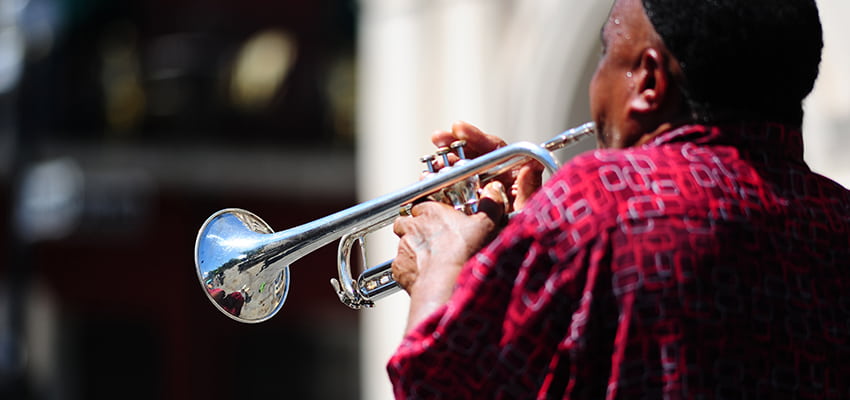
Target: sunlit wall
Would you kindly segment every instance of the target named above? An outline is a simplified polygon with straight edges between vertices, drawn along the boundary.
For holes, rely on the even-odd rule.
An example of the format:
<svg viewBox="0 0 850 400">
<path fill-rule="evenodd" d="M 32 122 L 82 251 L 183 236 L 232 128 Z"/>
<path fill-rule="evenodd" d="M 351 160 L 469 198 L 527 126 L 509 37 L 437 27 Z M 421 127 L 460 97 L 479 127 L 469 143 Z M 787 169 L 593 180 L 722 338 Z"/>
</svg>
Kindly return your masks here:
<svg viewBox="0 0 850 400">
<path fill-rule="evenodd" d="M 358 114 L 357 135 L 358 195 L 362 200 L 386 193 L 415 181 L 422 167 L 417 161 L 420 156 L 434 151 L 428 140 L 432 130 L 449 128 L 454 121 L 465 120 L 509 141 L 528 140 L 540 142 L 588 119 L 587 83 L 597 59 L 599 30 L 608 10 L 608 5 L 595 1 L 429 1 L 361 0 L 358 41 Z M 361 389 L 363 399 L 392 398 L 384 366 L 401 339 L 406 315 L 407 295 L 397 294 L 361 314 Z M 368 256 L 377 261 L 392 257 L 397 243 L 388 231 L 386 236 L 371 238 Z M 592 143 L 585 143 L 573 152 L 592 147 Z"/>
<path fill-rule="evenodd" d="M 850 74 L 850 26 L 846 23 L 850 15 L 850 3 L 840 0 L 818 0 L 824 33 L 824 48 L 820 74 L 814 90 L 805 103 L 806 114 L 804 124 L 805 159 L 814 170 L 835 180 L 846 187 L 850 187 L 850 159 L 847 155 L 850 150 Z"/>
<path fill-rule="evenodd" d="M 541 1 L 537 0 L 495 1 L 469 0 L 439 1 L 393 0 L 364 0 L 360 1 L 357 151 L 359 198 L 365 199 L 394 190 L 415 180 L 420 168 L 416 162 L 418 156 L 432 151 L 427 139 L 431 130 L 448 128 L 453 121 L 464 119 L 510 141 L 523 140 L 539 141 L 588 119 L 587 86 L 598 56 L 599 32 L 611 2 L 592 0 Z M 814 169 L 850 187 L 850 107 L 850 29 L 845 22 L 850 15 L 850 7 L 845 0 L 819 0 L 826 41 L 821 78 L 806 105 L 806 159 Z M 401 338 L 405 317 L 406 298 L 402 293 L 361 314 L 362 387 L 364 399 L 390 398 L 391 390 L 383 367 Z M 370 255 L 377 260 L 392 257 L 396 242 L 389 234 L 370 243 Z M 586 143 L 573 152 L 589 149 L 593 143 Z"/>
</svg>

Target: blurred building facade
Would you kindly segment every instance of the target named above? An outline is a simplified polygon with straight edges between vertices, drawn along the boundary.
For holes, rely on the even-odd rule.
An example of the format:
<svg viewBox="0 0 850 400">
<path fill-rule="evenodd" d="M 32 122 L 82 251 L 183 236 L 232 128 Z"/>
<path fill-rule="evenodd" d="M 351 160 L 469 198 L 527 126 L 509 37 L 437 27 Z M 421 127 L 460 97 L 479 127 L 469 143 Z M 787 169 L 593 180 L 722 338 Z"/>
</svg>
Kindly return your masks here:
<svg viewBox="0 0 850 400">
<path fill-rule="evenodd" d="M 253 326 L 239 325 L 212 308 L 194 274 L 192 248 L 200 224 L 216 209 L 238 206 L 256 211 L 277 229 L 301 224 L 354 204 L 353 141 L 356 2 L 341 0 L 315 1 L 0 0 L 0 203 L 3 226 L 0 255 L 0 399 L 144 399 L 281 397 L 327 399 L 359 398 L 357 377 L 348 372 L 357 364 L 357 314 L 340 305 L 328 283 L 336 250 L 329 247 L 300 260 L 287 306 L 269 323 Z"/>
</svg>

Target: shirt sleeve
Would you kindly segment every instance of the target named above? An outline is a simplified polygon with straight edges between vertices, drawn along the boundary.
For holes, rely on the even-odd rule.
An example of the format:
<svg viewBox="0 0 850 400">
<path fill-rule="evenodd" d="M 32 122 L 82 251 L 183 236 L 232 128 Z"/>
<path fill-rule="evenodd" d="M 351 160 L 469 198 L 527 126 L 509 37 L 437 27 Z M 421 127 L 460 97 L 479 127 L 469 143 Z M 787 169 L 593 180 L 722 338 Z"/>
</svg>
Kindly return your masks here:
<svg viewBox="0 0 850 400">
<path fill-rule="evenodd" d="M 582 199 L 582 193 L 570 189 L 570 182 L 586 181 L 576 169 L 561 170 L 534 197 L 525 210 L 511 221 L 495 240 L 467 263 L 458 279 L 458 285 L 449 302 L 431 315 L 407 335 L 389 362 L 387 368 L 397 398 L 444 398 L 463 399 L 483 398 L 511 398 L 543 385 L 553 366 L 553 356 L 575 322 L 572 317 L 587 299 L 582 294 L 593 277 L 588 267 L 593 258 L 589 249 L 579 242 L 600 239 L 593 231 L 599 226 L 591 221 L 591 205 Z"/>
</svg>

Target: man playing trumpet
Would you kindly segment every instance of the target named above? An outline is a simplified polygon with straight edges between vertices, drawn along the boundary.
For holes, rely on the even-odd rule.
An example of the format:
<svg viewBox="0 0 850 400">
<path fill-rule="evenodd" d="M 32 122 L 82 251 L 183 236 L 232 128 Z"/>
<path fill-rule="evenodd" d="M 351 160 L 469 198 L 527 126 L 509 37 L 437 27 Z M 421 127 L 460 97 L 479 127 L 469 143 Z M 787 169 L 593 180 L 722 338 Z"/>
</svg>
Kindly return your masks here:
<svg viewBox="0 0 850 400">
<path fill-rule="evenodd" d="M 823 39 L 815 0 L 616 0 L 602 31 L 603 52 L 590 86 L 591 113 L 598 130 L 599 150 L 576 157 L 540 188 L 538 169 L 526 165 L 510 183 L 512 208 L 521 210 L 503 229 L 498 222 L 503 208 L 468 216 L 435 201 L 416 205 L 411 216 L 397 219 L 393 229 L 401 239 L 392 274 L 411 297 L 407 334 L 387 367 L 398 398 L 556 398 L 560 399 L 651 398 L 850 398 L 850 195 L 845 188 L 809 170 L 802 158 L 802 101 L 812 89 L 818 70 Z M 504 143 L 460 122 L 432 139 L 439 147 L 459 138 L 467 141 L 469 154 L 486 152 Z M 499 183 L 486 187 L 485 196 L 498 203 Z"/>
</svg>

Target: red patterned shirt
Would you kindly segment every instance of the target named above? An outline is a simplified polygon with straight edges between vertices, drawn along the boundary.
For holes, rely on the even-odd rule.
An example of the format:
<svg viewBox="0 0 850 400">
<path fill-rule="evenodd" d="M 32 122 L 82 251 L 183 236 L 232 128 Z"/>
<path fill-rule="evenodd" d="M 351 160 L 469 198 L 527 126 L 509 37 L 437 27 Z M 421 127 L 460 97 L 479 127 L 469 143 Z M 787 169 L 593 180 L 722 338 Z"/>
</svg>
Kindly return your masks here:
<svg viewBox="0 0 850 400">
<path fill-rule="evenodd" d="M 625 150 L 601 150 L 580 155 L 559 171 L 494 241 L 466 264 L 450 301 L 407 335 L 387 366 L 397 398 L 410 399 L 619 399 L 656 398 L 675 399 L 850 398 L 850 196 L 845 188 L 810 171 L 802 159 L 802 139 L 799 131 L 776 123 L 717 127 L 685 126 L 662 135 L 649 145 Z"/>
</svg>

